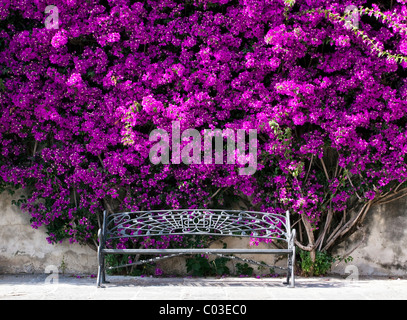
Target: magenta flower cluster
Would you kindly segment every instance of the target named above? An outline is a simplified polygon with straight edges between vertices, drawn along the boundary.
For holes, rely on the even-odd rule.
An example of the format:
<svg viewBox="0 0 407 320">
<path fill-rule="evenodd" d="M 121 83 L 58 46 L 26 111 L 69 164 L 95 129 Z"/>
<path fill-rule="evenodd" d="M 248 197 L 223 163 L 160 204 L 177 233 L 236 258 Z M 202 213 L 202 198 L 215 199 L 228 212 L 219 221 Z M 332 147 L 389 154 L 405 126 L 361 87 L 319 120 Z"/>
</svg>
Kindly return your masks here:
<svg viewBox="0 0 407 320">
<path fill-rule="evenodd" d="M 0 6 L 0 174 L 2 186 L 23 187 L 28 195 L 21 208 L 30 214 L 33 228 L 46 226 L 51 244 L 65 239 L 82 243 L 94 241 L 102 210 L 142 210 L 164 208 L 230 206 L 230 197 L 239 196 L 249 200 L 251 208 L 280 213 L 290 209 L 296 220 L 303 214 L 316 227 L 325 211 L 324 203 L 329 197 L 336 213 L 343 210 L 352 195 L 371 200 L 393 181 L 403 182 L 406 178 L 407 124 L 407 63 L 389 59 L 373 50 L 366 39 L 325 14 L 324 10 L 343 16 L 348 4 L 372 8 L 371 1 L 275 0 L 135 0 L 56 0 L 51 3 L 58 8 L 59 29 L 48 29 L 44 27 L 46 0 L 3 0 Z M 172 121 L 180 121 L 181 132 L 187 129 L 256 129 L 258 133 L 258 168 L 254 176 L 238 176 L 238 165 L 223 164 L 177 165 L 154 165 L 149 161 L 150 131 L 160 128 L 170 132 Z M 382 50 L 400 55 L 407 54 L 407 37 L 400 27 L 406 25 L 407 9 L 405 1 L 377 1 L 377 7 L 388 17 L 385 21 L 370 15 L 361 16 L 359 27 Z M 145 246 L 166 246 L 167 240 L 152 242 L 143 239 Z M 338 166 L 330 171 L 331 159 L 338 159 Z"/>
</svg>

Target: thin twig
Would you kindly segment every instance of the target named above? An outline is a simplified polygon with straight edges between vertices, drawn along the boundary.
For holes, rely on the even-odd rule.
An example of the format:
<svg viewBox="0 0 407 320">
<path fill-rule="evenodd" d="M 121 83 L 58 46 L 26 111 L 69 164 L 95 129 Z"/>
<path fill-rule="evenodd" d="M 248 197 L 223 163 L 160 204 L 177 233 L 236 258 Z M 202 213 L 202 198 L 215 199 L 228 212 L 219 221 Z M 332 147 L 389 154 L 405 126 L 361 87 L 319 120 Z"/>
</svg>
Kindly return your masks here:
<svg viewBox="0 0 407 320">
<path fill-rule="evenodd" d="M 33 158 L 35 156 L 37 149 L 38 145 L 38 141 L 36 139 L 33 151 Z"/>
<path fill-rule="evenodd" d="M 385 204 L 398 200 L 406 196 L 407 196 L 407 193 L 404 193 L 404 194 L 400 196 L 393 199 L 392 199 L 382 202 L 382 200 L 379 200 L 376 204 L 382 205 Z"/>
<path fill-rule="evenodd" d="M 361 200 L 361 198 L 357 192 L 355 187 L 352 182 L 347 172 L 346 175 L 351 185 L 355 190 L 355 193 L 359 200 Z"/>
<path fill-rule="evenodd" d="M 215 197 L 222 189 L 222 187 L 218 189 L 210 198 L 211 199 Z"/>
<path fill-rule="evenodd" d="M 328 229 L 331 223 L 331 222 L 333 215 L 333 211 L 331 207 L 329 210 L 328 208 L 328 214 L 324 228 L 323 232 L 322 233 L 319 237 L 316 242 L 316 245 L 320 244 L 319 245 L 319 250 L 321 250 L 322 244 Z"/>
<path fill-rule="evenodd" d="M 327 170 L 325 164 L 323 160 L 323 158 L 320 158 L 324 171 L 328 181 L 330 180 Z"/>
<path fill-rule="evenodd" d="M 314 157 L 314 155 L 312 154 L 309 167 L 305 178 L 304 183 L 306 183 L 311 169 L 313 163 Z"/>
<path fill-rule="evenodd" d="M 359 219 L 362 215 L 365 216 L 365 211 L 367 211 L 369 210 L 372 203 L 372 201 L 368 201 L 370 202 L 365 203 L 357 216 L 344 225 L 344 230 L 341 231 L 340 236 L 342 236 L 352 228 L 359 220 Z"/>
<path fill-rule="evenodd" d="M 340 229 L 334 234 L 330 235 L 330 240 L 328 241 L 323 250 L 324 251 L 328 249 L 335 242 L 337 238 L 341 237 L 347 233 L 356 223 L 361 221 L 360 217 L 364 218 L 372 203 L 372 201 L 369 201 L 364 204 L 359 212 L 356 217 L 350 220 Z"/>
<path fill-rule="evenodd" d="M 114 213 L 111 207 L 108 202 L 107 202 L 105 198 L 103 200 L 105 204 L 105 205 L 110 212 L 110 213 Z"/>
<path fill-rule="evenodd" d="M 99 153 L 98 158 L 103 168 L 105 168 L 102 160 L 100 155 Z"/>
<path fill-rule="evenodd" d="M 390 198 L 397 196 L 407 191 L 407 188 L 404 188 L 395 193 L 396 192 L 390 193 L 390 191 L 386 193 L 382 196 L 380 196 L 377 200 L 376 198 L 374 204 L 380 204 L 384 201 L 388 201 L 386 200 L 390 199 L 389 202 L 395 200 Z"/>
<path fill-rule="evenodd" d="M 343 215 L 341 220 L 337 226 L 333 231 L 326 241 L 326 243 L 331 243 L 331 241 L 339 231 L 341 227 L 342 227 L 346 220 L 346 214 L 347 212 L 345 208 L 343 211 Z M 327 246 L 328 245 L 326 245 L 324 249 L 322 250 L 326 250 Z"/>
<path fill-rule="evenodd" d="M 398 185 L 397 186 L 394 191 L 394 193 L 397 193 L 400 186 L 404 184 L 406 181 L 404 181 Z"/>
</svg>

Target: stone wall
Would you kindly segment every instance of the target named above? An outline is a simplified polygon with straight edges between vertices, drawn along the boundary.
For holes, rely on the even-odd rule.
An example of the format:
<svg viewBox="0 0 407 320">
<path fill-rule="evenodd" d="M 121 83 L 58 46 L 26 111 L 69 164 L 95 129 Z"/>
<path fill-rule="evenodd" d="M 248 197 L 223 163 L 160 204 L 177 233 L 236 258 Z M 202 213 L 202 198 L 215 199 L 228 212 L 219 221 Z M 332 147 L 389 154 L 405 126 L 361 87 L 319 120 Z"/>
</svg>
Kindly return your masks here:
<svg viewBox="0 0 407 320">
<path fill-rule="evenodd" d="M 337 248 L 337 254 L 341 255 L 352 250 L 357 247 L 350 255 L 354 260 L 347 264 L 341 263 L 333 267 L 332 272 L 340 274 L 350 274 L 345 272 L 347 267 L 351 270 L 351 266 L 355 266 L 360 275 L 379 276 L 407 276 L 407 197 L 396 201 L 372 208 L 368 213 L 365 222 L 365 232 L 360 232 L 355 234 Z"/>
<path fill-rule="evenodd" d="M 95 274 L 97 270 L 97 253 L 88 247 L 66 242 L 51 246 L 46 240 L 45 229 L 35 230 L 31 228 L 28 215 L 23 213 L 16 207 L 11 205 L 12 197 L 6 192 L 0 195 L 0 273 L 44 273 L 46 269 L 55 266 L 59 271 L 74 274 Z M 372 208 L 368 214 L 365 222 L 367 231 L 364 236 L 360 232 L 340 246 L 335 254 L 342 254 L 351 250 L 359 244 L 356 250 L 350 253 L 354 260 L 348 264 L 340 263 L 332 268 L 332 273 L 344 275 L 357 271 L 359 275 L 396 276 L 407 276 L 407 198 L 378 207 Z M 172 259 L 161 263 L 160 267 L 172 274 L 185 274 L 185 261 L 181 259 Z M 275 259 L 279 260 L 277 265 L 284 266 L 284 261 L 274 255 L 270 257 L 265 256 L 257 257 L 256 261 L 264 261 L 272 265 Z M 230 242 L 227 247 L 233 247 L 234 243 Z M 230 269 L 234 271 L 232 262 Z M 257 272 L 257 266 L 253 267 Z M 229 241 L 236 241 L 234 238 Z M 18 194 L 14 198 L 18 198 Z"/>
<path fill-rule="evenodd" d="M 95 274 L 97 270 L 97 256 L 96 252 L 88 247 L 81 246 L 76 244 L 65 243 L 53 245 L 49 244 L 46 239 L 47 236 L 44 228 L 35 229 L 31 228 L 29 215 L 23 213 L 15 206 L 11 205 L 12 198 L 17 199 L 18 195 L 11 197 L 6 191 L 0 195 L 0 273 L 44 273 L 46 269 L 55 270 L 54 266 L 58 268 L 59 272 Z"/>
</svg>

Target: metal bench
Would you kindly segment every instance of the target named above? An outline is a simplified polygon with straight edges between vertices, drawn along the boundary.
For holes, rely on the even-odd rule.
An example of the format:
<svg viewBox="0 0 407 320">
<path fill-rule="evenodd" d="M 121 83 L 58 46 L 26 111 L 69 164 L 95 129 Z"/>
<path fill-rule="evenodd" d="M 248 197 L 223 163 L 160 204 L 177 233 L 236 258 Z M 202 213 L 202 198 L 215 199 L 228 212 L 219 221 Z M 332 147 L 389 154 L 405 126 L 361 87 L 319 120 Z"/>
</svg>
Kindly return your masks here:
<svg viewBox="0 0 407 320">
<path fill-rule="evenodd" d="M 245 259 L 232 255 L 239 254 L 287 254 L 287 268 L 278 267 L 287 271 L 287 279 L 285 283 L 291 287 L 295 286 L 294 268 L 295 260 L 295 229 L 291 230 L 289 212 L 284 215 L 262 212 L 231 210 L 193 209 L 184 210 L 162 210 L 116 213 L 107 215 L 105 210 L 103 217 L 103 224 L 98 233 L 99 240 L 98 255 L 98 265 L 97 286 L 101 288 L 101 284 L 106 283 L 106 275 L 105 254 L 153 255 L 159 255 L 154 259 L 142 260 L 129 264 L 106 268 L 110 269 L 152 262 L 181 255 L 196 254 L 211 254 L 241 260 L 261 265 L 266 265 L 252 260 Z M 262 249 L 255 247 L 247 249 L 238 248 L 234 249 L 197 248 L 157 249 L 142 248 L 138 249 L 109 249 L 106 244 L 116 239 L 152 236 L 163 236 L 166 235 L 197 235 L 237 237 L 248 237 L 278 240 L 286 243 L 287 249 Z"/>
</svg>

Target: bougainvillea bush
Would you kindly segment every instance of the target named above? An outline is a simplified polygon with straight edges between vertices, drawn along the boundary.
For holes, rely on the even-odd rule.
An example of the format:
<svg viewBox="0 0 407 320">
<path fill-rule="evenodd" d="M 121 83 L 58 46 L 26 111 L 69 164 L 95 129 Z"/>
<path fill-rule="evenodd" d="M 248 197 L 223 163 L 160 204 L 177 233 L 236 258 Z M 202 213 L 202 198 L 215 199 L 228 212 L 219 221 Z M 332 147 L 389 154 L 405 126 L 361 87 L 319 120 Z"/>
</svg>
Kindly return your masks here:
<svg viewBox="0 0 407 320">
<path fill-rule="evenodd" d="M 141 210 L 168 208 L 230 207 L 238 201 L 249 209 L 282 213 L 289 209 L 298 235 L 296 244 L 305 251 L 328 250 L 358 228 L 373 204 L 392 200 L 403 195 L 407 172 L 405 155 L 407 150 L 407 69 L 406 1 L 230 0 L 145 0 L 141 1 L 119 0 L 2 0 L 0 7 L 0 101 L 1 115 L 0 138 L 0 172 L 2 188 L 24 188 L 27 196 L 20 201 L 22 210 L 30 214 L 33 228 L 45 226 L 48 232 L 48 241 L 53 244 L 66 239 L 84 244 L 95 244 L 102 211 Z M 238 175 L 239 164 L 152 164 L 148 156 L 152 146 L 149 135 L 154 128 L 170 131 L 173 121 L 179 121 L 181 131 L 192 128 L 201 132 L 205 129 L 256 129 L 258 141 L 258 166 L 254 175 Z M 167 240 L 152 243 L 165 247 L 173 240 Z M 51 27 L 46 25 L 51 13 L 55 15 Z M 54 12 L 46 9 L 49 5 L 55 6 Z"/>
</svg>

